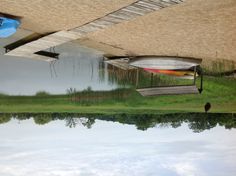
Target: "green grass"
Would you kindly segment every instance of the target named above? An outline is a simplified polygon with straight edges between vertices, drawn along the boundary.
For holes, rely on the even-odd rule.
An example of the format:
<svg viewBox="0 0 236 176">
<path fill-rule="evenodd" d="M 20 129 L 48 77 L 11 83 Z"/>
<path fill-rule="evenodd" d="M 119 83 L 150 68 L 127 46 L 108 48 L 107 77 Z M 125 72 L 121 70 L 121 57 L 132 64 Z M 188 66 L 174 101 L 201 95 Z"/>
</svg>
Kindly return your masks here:
<svg viewBox="0 0 236 176">
<path fill-rule="evenodd" d="M 125 98 L 118 98 L 118 99 L 110 97 L 100 100 L 99 102 L 91 100 L 82 103 L 71 101 L 71 98 L 67 95 L 49 95 L 45 94 L 42 96 L 14 96 L 0 95 L 0 112 L 12 112 L 16 113 L 23 112 L 33 112 L 37 113 L 46 112 L 65 112 L 88 113 L 103 113 L 107 114 L 118 113 L 154 113 L 177 112 L 203 112 L 205 103 L 210 102 L 212 106 L 210 112 L 230 112 L 228 113 L 236 112 L 236 80 L 231 78 L 220 78 L 206 77 L 204 80 L 204 89 L 202 94 L 194 95 L 177 95 L 154 97 L 143 97 L 134 91 L 130 91 L 128 96 Z M 95 92 L 90 92 L 91 95 Z"/>
</svg>

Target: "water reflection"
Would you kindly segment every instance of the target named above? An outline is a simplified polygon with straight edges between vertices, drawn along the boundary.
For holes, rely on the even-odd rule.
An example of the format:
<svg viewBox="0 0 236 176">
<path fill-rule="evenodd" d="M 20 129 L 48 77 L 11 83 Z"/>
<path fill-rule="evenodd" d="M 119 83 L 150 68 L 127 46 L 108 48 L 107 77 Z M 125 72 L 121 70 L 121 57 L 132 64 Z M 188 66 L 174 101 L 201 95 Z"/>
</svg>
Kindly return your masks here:
<svg viewBox="0 0 236 176">
<path fill-rule="evenodd" d="M 91 53 L 87 53 L 82 50 L 79 56 L 75 51 L 79 50 L 79 47 L 67 44 L 56 50 L 61 51 L 61 57 L 58 61 L 50 63 L 26 59 L 14 58 L 6 58 L 6 56 L 0 56 L 0 75 L 7 75 L 0 78 L 2 85 L 0 88 L 0 93 L 3 93 L 11 95 L 33 95 L 43 91 L 52 94 L 65 94 L 68 89 L 72 88 L 81 91 L 90 86 L 93 90 L 110 90 L 118 88 L 124 88 L 136 86 L 137 75 L 135 70 L 123 70 L 108 64 L 103 63 L 102 57 Z M 145 87 L 150 86 L 151 83 L 154 86 L 180 84 L 185 84 L 193 81 L 188 80 L 179 80 L 171 77 L 160 75 L 155 75 L 151 78 L 151 74 L 144 71 L 140 71 L 139 76 L 139 87 Z"/>
<path fill-rule="evenodd" d="M 137 73 L 137 69 L 133 69 L 127 70 L 122 69 L 109 64 L 108 63 L 106 67 L 108 78 L 108 80 L 110 84 L 116 84 L 120 86 L 121 87 L 134 87 L 139 86 L 137 87 L 164 86 L 175 85 L 192 84 L 193 80 L 180 79 L 177 77 L 172 77 L 167 75 L 159 74 L 153 74 L 141 69 L 138 70 L 138 76 Z M 138 86 L 137 83 L 137 78 L 138 80 Z"/>
<path fill-rule="evenodd" d="M 224 129 L 229 129 L 236 128 L 236 114 L 229 114 L 223 113 L 225 114 L 213 113 L 209 114 L 205 113 L 187 113 L 179 114 L 181 113 L 173 114 L 145 114 L 141 115 L 137 114 L 136 115 L 122 114 L 111 115 L 97 114 L 89 114 L 51 113 L 33 114 L 27 113 L 13 114 L 7 113 L 9 114 L 0 114 L 0 123 L 8 123 L 11 119 L 22 120 L 33 119 L 35 124 L 42 125 L 48 124 L 49 122 L 57 120 L 61 120 L 65 121 L 65 126 L 72 128 L 74 128 L 78 125 L 86 126 L 89 130 L 97 120 L 101 120 L 105 121 L 118 122 L 122 124 L 135 125 L 138 130 L 142 130 L 144 131 L 150 128 L 158 127 L 159 128 L 177 128 L 186 123 L 193 132 L 198 133 L 202 132 L 205 130 L 209 130 L 217 126 L 222 126 L 226 128 Z"/>
<path fill-rule="evenodd" d="M 50 63 L 31 59 L 27 59 L 15 57 L 0 55 L 0 74 L 2 75 L 0 78 L 1 85 L 0 89 L 0 93 L 3 93 L 11 95 L 34 95 L 39 91 L 43 91 L 47 92 L 51 94 L 65 94 L 67 89 L 71 87 L 80 90 L 86 89 L 89 85 L 94 90 L 110 90 L 116 88 L 116 84 L 110 84 L 108 81 L 106 70 L 103 70 L 104 74 L 100 74 L 101 70 L 100 63 L 102 60 L 102 54 L 94 51 L 80 46 L 76 44 L 69 43 L 56 48 L 56 52 L 60 53 L 60 59 L 55 62 Z M 2 43 L 0 43 L 0 51 L 3 55 Z"/>
<path fill-rule="evenodd" d="M 34 95 L 38 92 L 47 92 L 50 94 L 65 94 L 68 89 L 72 88 L 81 91 L 90 86 L 93 90 L 110 90 L 118 88 L 125 88 L 135 86 L 137 78 L 136 69 L 130 70 L 124 70 L 109 64 L 105 64 L 103 61 L 102 53 L 81 46 L 76 43 L 69 43 L 53 48 L 52 52 L 60 53 L 59 61 L 49 63 L 37 60 L 14 57 L 4 56 L 4 46 L 23 37 L 29 34 L 25 31 L 19 31 L 15 37 L 8 39 L 1 40 L 0 47 L 0 75 L 5 75 L 0 77 L 1 86 L 0 89 L 0 93 L 12 95 Z M 174 78 L 161 75 L 157 75 L 151 76 L 151 74 L 143 71 L 140 71 L 139 87 L 145 87 L 151 84 L 154 86 L 162 85 L 181 84 L 187 82 L 182 80 L 178 80 Z"/>
</svg>

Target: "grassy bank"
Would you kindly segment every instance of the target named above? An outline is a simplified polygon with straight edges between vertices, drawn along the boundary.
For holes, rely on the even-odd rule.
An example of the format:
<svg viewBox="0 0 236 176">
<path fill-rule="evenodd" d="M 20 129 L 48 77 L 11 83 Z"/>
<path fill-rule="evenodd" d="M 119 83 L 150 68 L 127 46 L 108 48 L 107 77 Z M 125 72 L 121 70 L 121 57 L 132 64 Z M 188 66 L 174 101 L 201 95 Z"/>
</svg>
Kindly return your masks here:
<svg viewBox="0 0 236 176">
<path fill-rule="evenodd" d="M 74 97 L 70 95 L 49 95 L 27 96 L 14 96 L 0 95 L 0 112 L 67 112 L 90 113 L 131 113 L 154 113 L 177 112 L 203 112 L 205 103 L 210 102 L 212 106 L 210 112 L 236 112 L 236 83 L 235 79 L 229 78 L 222 78 L 204 77 L 204 91 L 198 95 L 181 95 L 153 97 L 143 97 L 133 90 L 129 90 L 128 92 L 119 94 L 119 96 L 109 95 L 105 92 L 95 92 L 91 91 L 87 92 L 79 93 Z M 101 98 L 100 95 L 104 95 L 105 98 Z"/>
</svg>

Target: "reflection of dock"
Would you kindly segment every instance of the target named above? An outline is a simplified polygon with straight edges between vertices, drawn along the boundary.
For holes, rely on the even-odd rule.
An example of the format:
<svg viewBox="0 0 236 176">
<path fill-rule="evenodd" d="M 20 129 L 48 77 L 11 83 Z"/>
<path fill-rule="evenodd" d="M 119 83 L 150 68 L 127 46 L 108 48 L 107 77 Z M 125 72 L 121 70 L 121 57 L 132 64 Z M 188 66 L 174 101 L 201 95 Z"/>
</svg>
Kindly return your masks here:
<svg viewBox="0 0 236 176">
<path fill-rule="evenodd" d="M 101 30 L 108 27 L 124 22 L 129 21 L 136 18 L 161 9 L 167 7 L 178 4 L 182 2 L 182 0 L 139 0 L 127 6 L 112 12 L 102 17 L 89 22 L 81 26 L 65 31 L 61 31 L 50 34 L 37 39 L 33 39 L 32 41 L 26 43 L 22 43 L 17 47 L 13 49 L 6 53 L 6 55 L 17 56 L 43 60 L 48 61 L 52 61 L 56 58 L 46 55 L 50 53 L 42 53 L 43 50 L 60 45 L 67 42 L 81 38 L 90 33 Z M 113 64 L 118 65 L 123 68 L 127 69 L 127 67 L 117 62 L 113 62 Z"/>
<path fill-rule="evenodd" d="M 127 58 L 114 59 L 104 58 L 105 62 L 109 64 L 114 66 L 123 70 L 126 70 L 137 69 L 136 67 L 129 65 L 129 59 Z"/>
</svg>

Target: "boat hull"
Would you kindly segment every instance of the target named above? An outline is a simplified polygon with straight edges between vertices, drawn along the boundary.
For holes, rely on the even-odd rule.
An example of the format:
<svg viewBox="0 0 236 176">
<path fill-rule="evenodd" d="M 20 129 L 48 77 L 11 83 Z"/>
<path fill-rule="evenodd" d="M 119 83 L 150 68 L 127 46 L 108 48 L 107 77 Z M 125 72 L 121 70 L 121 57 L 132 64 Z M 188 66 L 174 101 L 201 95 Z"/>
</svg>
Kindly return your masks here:
<svg viewBox="0 0 236 176">
<path fill-rule="evenodd" d="M 201 59 L 190 58 L 176 57 L 157 56 L 148 56 L 144 57 L 137 57 L 130 60 L 129 63 L 130 65 L 141 68 L 146 68 L 164 70 L 177 70 L 179 69 L 186 70 L 192 67 L 200 65 L 202 61 Z"/>
<path fill-rule="evenodd" d="M 182 70 L 160 70 L 156 69 L 144 68 L 145 71 L 156 74 L 159 74 L 171 76 L 183 79 L 194 79 L 194 71 L 184 70 L 186 71 Z M 196 74 L 196 78 L 198 76 L 197 72 Z"/>
</svg>

